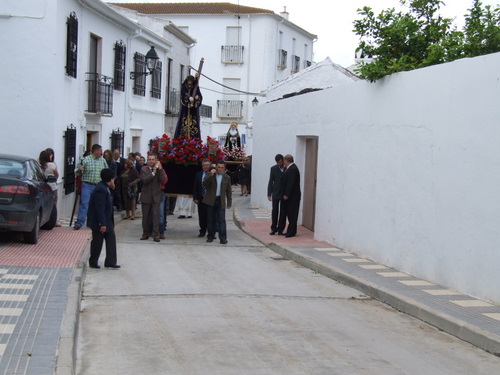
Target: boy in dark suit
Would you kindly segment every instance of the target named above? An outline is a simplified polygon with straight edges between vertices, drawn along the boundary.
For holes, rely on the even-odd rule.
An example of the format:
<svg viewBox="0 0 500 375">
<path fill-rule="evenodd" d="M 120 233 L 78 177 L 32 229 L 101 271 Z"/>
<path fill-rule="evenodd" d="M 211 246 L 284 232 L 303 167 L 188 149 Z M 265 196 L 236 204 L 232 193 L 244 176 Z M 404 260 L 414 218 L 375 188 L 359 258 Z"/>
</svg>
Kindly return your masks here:
<svg viewBox="0 0 500 375">
<path fill-rule="evenodd" d="M 117 265 L 116 240 L 114 229 L 113 198 L 110 189 L 114 189 L 114 173 L 110 168 L 105 168 L 100 172 L 101 180 L 95 187 L 90 198 L 87 216 L 87 226 L 92 229 L 92 236 L 90 257 L 89 262 L 89 267 L 99 269 L 98 260 L 102 249 L 103 241 L 106 240 L 106 256 L 104 264 L 107 268 L 119 269 L 121 265 Z"/>
</svg>

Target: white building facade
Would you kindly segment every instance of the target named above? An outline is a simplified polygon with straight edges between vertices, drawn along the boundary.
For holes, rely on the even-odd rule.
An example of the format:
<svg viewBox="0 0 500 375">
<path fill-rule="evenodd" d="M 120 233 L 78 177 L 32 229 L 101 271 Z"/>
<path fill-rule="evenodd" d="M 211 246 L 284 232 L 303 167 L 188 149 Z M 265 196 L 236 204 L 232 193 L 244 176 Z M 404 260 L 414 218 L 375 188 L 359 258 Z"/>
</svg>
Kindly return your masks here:
<svg viewBox="0 0 500 375">
<path fill-rule="evenodd" d="M 29 0 L 21 2 L 1 2 L 0 7 L 0 44 L 7 53 L 0 63 L 0 79 L 2 83 L 0 94 L 1 152 L 24 155 L 37 159 L 40 152 L 48 147 L 53 147 L 60 175 L 58 190 L 59 217 L 68 217 L 71 213 L 75 196 L 75 179 L 74 170 L 84 151 L 97 143 L 105 149 L 119 149 L 124 157 L 129 152 L 147 153 L 150 140 L 164 133 L 166 127 L 165 114 L 168 107 L 168 82 L 180 82 L 180 72 L 169 72 L 168 66 L 185 66 L 189 64 L 189 47 L 194 41 L 182 32 L 178 33 L 152 21 L 134 22 L 118 13 L 99 0 Z M 148 75 L 136 74 L 135 80 L 130 78 L 130 72 L 148 72 L 145 63 L 145 55 L 154 46 L 159 58 L 159 69 Z"/>
<path fill-rule="evenodd" d="M 266 189 L 275 153 L 292 154 L 301 173 L 302 201 L 298 223 L 314 231 L 315 239 L 326 241 L 342 249 L 448 288 L 500 304 L 500 275 L 498 271 L 500 234 L 500 201 L 498 197 L 500 157 L 500 105 L 499 74 L 500 52 L 388 76 L 375 83 L 360 81 L 260 105 L 255 112 L 254 153 L 252 171 L 252 204 L 270 209 Z"/>
<path fill-rule="evenodd" d="M 288 21 L 286 13 L 278 15 L 268 10 L 225 3 L 185 3 L 127 4 L 114 4 L 172 22 L 195 39 L 196 43 L 191 52 L 191 65 L 197 70 L 201 58 L 205 59 L 202 73 L 208 77 L 200 77 L 200 86 L 203 95 L 202 122 L 201 127 L 202 137 L 216 137 L 222 144 L 231 122 L 236 121 L 248 154 L 252 154 L 252 132 L 253 106 L 264 100 L 259 94 L 272 84 L 283 79 L 311 65 L 313 57 L 313 46 L 316 36 Z"/>
</svg>

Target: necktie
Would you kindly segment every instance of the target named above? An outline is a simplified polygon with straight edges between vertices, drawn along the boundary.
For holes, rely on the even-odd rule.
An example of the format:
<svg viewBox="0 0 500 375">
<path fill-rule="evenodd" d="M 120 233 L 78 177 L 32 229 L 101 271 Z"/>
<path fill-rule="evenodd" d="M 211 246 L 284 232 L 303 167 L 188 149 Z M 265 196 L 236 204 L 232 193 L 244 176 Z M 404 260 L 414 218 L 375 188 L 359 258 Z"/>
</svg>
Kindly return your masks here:
<svg viewBox="0 0 500 375">
<path fill-rule="evenodd" d="M 207 175 L 207 173 L 204 173 L 202 176 L 201 188 L 201 192 L 202 198 L 206 193 L 206 188 L 203 182 Z"/>
</svg>

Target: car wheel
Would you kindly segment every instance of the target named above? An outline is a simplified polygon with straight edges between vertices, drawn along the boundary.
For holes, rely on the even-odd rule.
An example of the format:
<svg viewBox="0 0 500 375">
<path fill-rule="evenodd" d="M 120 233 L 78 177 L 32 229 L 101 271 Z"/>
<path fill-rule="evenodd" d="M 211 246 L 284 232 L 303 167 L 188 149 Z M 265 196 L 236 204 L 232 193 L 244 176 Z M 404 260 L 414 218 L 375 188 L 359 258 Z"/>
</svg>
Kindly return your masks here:
<svg viewBox="0 0 500 375">
<path fill-rule="evenodd" d="M 57 222 L 57 207 L 58 206 L 54 205 L 53 206 L 49 220 L 44 224 L 41 228 L 45 230 L 52 230 L 55 226 Z"/>
<path fill-rule="evenodd" d="M 39 234 L 40 218 L 40 214 L 38 214 L 36 220 L 35 224 L 31 232 L 24 232 L 24 238 L 25 242 L 32 244 L 36 244 L 38 240 Z"/>
</svg>

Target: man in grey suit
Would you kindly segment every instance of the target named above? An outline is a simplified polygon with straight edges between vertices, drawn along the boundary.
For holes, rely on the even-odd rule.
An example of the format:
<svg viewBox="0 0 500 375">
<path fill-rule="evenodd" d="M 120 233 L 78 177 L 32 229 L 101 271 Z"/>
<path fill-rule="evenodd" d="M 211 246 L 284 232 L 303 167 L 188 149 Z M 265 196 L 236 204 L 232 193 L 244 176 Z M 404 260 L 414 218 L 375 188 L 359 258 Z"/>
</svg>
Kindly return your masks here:
<svg viewBox="0 0 500 375">
<path fill-rule="evenodd" d="M 203 182 L 207 192 L 203 198 L 203 203 L 208 206 L 207 219 L 208 229 L 207 242 L 213 242 L 215 235 L 215 229 L 218 225 L 219 238 L 221 244 L 227 244 L 227 237 L 225 217 L 225 208 L 231 208 L 232 202 L 231 179 L 225 172 L 225 165 L 224 161 L 217 161 L 216 168 L 211 170 Z"/>
<path fill-rule="evenodd" d="M 270 176 L 268 184 L 268 193 L 267 191 L 268 200 L 272 202 L 272 222 L 270 235 L 275 235 L 277 231 L 279 235 L 283 235 L 283 231 L 286 224 L 286 219 L 281 190 L 281 185 L 284 169 L 284 158 L 282 154 L 277 154 L 275 157 L 276 164 L 270 170 Z"/>
<path fill-rule="evenodd" d="M 155 242 L 160 242 L 159 223 L 159 209 L 162 198 L 163 191 L 161 190 L 160 183 L 166 181 L 165 173 L 162 172 L 162 167 L 155 154 L 149 154 L 147 161 L 147 165 L 142 167 L 140 174 L 140 178 L 143 184 L 140 199 L 142 206 L 142 220 L 143 234 L 140 240 L 147 240 L 151 235 L 149 219 L 151 215 L 153 225 L 153 231 L 152 235 Z"/>
</svg>

